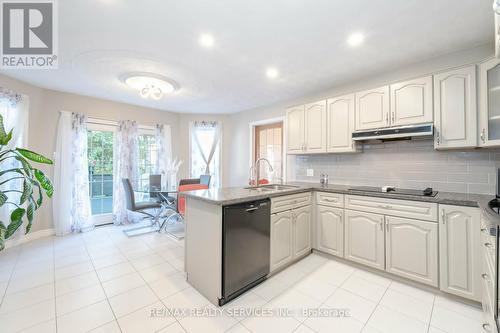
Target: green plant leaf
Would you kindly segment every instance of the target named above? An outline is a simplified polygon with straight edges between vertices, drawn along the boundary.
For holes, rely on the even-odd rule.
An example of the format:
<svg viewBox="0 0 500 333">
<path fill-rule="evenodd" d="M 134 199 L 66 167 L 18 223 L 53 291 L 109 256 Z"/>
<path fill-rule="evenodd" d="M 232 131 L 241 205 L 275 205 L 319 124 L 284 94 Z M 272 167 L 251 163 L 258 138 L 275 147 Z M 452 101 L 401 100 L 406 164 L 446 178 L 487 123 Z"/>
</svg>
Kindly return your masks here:
<svg viewBox="0 0 500 333">
<path fill-rule="evenodd" d="M 27 199 L 29 198 L 33 191 L 32 186 L 28 179 L 25 178 L 23 182 L 23 191 L 20 198 L 19 203 L 21 205 L 26 202 Z"/>
<path fill-rule="evenodd" d="M 5 130 L 4 124 L 3 117 L 4 116 L 0 115 L 0 137 L 6 136 L 7 134 Z"/>
<path fill-rule="evenodd" d="M 50 180 L 43 172 L 38 169 L 35 169 L 35 176 L 38 181 L 43 189 L 45 190 L 48 197 L 52 197 L 52 196 L 54 189 L 52 184 Z"/>
<path fill-rule="evenodd" d="M 5 193 L 1 192 L 0 193 L 0 206 L 2 206 L 8 199 L 7 195 Z"/>
<path fill-rule="evenodd" d="M 22 219 L 25 213 L 25 209 L 21 208 L 17 208 L 11 212 L 11 221 L 7 228 L 5 236 L 5 240 L 12 236 L 21 225 L 22 223 Z"/>
<path fill-rule="evenodd" d="M 38 199 L 36 201 L 37 208 L 41 206 L 43 202 L 43 197 L 41 187 L 39 183 L 35 180 L 33 180 L 32 184 L 38 188 Z"/>
<path fill-rule="evenodd" d="M 5 236 L 7 228 L 6 227 L 4 223 L 0 221 L 0 251 L 2 251 L 5 247 Z"/>
<path fill-rule="evenodd" d="M 0 145 L 7 145 L 10 140 L 12 139 L 13 132 L 12 129 L 9 133 L 0 136 Z"/>
<path fill-rule="evenodd" d="M 16 148 L 16 151 L 20 153 L 21 155 L 29 160 L 40 163 L 47 164 L 53 164 L 53 161 L 40 154 L 34 152 L 26 149 L 20 148 Z"/>
<path fill-rule="evenodd" d="M 27 160 L 23 157 L 19 155 L 14 158 L 17 160 L 21 163 L 23 169 L 26 175 L 30 177 L 32 176 L 33 170 L 31 166 Z"/>
<path fill-rule="evenodd" d="M 31 200 L 30 200 L 27 207 L 26 214 L 28 220 L 28 224 L 26 225 L 25 234 L 27 234 L 30 232 L 32 225 L 34 216 L 34 212 L 36 208 L 35 205 L 35 203 Z"/>
</svg>

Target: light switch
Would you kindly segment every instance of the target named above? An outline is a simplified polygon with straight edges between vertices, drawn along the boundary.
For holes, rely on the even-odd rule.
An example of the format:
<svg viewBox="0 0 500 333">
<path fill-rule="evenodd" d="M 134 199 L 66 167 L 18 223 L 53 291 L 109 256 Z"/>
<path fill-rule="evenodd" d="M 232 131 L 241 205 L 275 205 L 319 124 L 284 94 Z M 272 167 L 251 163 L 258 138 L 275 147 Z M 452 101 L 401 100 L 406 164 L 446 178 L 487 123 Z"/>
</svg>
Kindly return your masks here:
<svg viewBox="0 0 500 333">
<path fill-rule="evenodd" d="M 307 169 L 307 176 L 309 177 L 313 177 L 314 175 L 314 170 L 312 169 Z"/>
</svg>

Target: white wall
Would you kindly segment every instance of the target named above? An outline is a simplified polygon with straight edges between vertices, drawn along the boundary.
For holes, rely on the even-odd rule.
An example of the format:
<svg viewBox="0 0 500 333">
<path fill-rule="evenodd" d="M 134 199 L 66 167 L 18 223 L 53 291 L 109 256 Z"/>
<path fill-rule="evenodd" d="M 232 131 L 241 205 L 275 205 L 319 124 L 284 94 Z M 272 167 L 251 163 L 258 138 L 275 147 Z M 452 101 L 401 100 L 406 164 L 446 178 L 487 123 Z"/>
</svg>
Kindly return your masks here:
<svg viewBox="0 0 500 333">
<path fill-rule="evenodd" d="M 249 134 L 248 127 L 250 122 L 276 117 L 283 116 L 287 107 L 298 105 L 365 89 L 392 82 L 430 74 L 455 67 L 479 62 L 493 55 L 493 46 L 489 44 L 436 58 L 392 71 L 364 78 L 355 78 L 351 81 L 317 94 L 306 96 L 265 107 L 245 111 L 231 115 L 232 132 L 230 158 L 231 171 L 228 177 L 230 186 L 240 186 L 246 183 L 248 178 L 249 154 Z M 303 172 L 308 162 L 314 163 L 315 158 L 301 159 L 300 165 L 295 157 L 288 156 L 288 179 L 297 179 L 297 173 Z M 324 164 L 334 164 L 338 162 L 334 154 L 316 158 Z M 356 157 L 361 165 L 369 160 L 363 160 L 363 154 Z M 446 153 L 437 152 L 436 157 Z"/>
</svg>

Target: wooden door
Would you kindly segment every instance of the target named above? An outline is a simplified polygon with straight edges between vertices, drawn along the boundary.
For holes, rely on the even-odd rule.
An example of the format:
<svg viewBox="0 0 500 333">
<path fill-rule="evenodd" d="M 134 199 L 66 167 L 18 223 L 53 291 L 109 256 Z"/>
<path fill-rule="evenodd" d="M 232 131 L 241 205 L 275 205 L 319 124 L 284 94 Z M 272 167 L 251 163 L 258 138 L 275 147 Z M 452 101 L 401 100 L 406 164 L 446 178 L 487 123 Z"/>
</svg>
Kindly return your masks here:
<svg viewBox="0 0 500 333">
<path fill-rule="evenodd" d="M 283 176 L 283 130 L 282 132 L 283 122 L 281 122 L 259 126 L 255 126 L 255 131 L 254 162 L 260 158 L 265 158 L 269 160 L 273 168 L 273 172 L 270 171 L 268 166 L 265 162 L 260 164 L 260 173 L 261 179 L 265 179 L 270 182 L 273 182 L 273 179 L 281 180 Z"/>
</svg>

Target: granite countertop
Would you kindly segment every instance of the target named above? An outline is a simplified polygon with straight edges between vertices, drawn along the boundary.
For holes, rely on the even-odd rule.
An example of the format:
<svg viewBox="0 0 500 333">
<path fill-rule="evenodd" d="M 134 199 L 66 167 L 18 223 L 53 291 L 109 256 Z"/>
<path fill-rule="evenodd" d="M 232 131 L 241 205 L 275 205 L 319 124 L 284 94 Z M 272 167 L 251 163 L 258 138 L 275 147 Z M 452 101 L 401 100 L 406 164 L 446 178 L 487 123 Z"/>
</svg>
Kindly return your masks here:
<svg viewBox="0 0 500 333">
<path fill-rule="evenodd" d="M 318 191 L 367 196 L 428 202 L 462 206 L 479 207 L 484 208 L 482 202 L 487 202 L 492 199 L 492 195 L 468 194 L 449 192 L 439 192 L 435 197 L 421 196 L 414 196 L 391 193 L 373 192 L 369 192 L 357 190 L 350 190 L 351 185 L 340 185 L 330 184 L 325 186 L 315 183 L 295 182 L 283 183 L 283 185 L 291 185 L 297 187 L 290 189 L 259 192 L 241 187 L 232 187 L 216 189 L 190 191 L 182 193 L 187 197 L 200 200 L 217 205 L 227 205 L 256 200 L 292 194 L 307 192 L 314 190 Z"/>
</svg>

